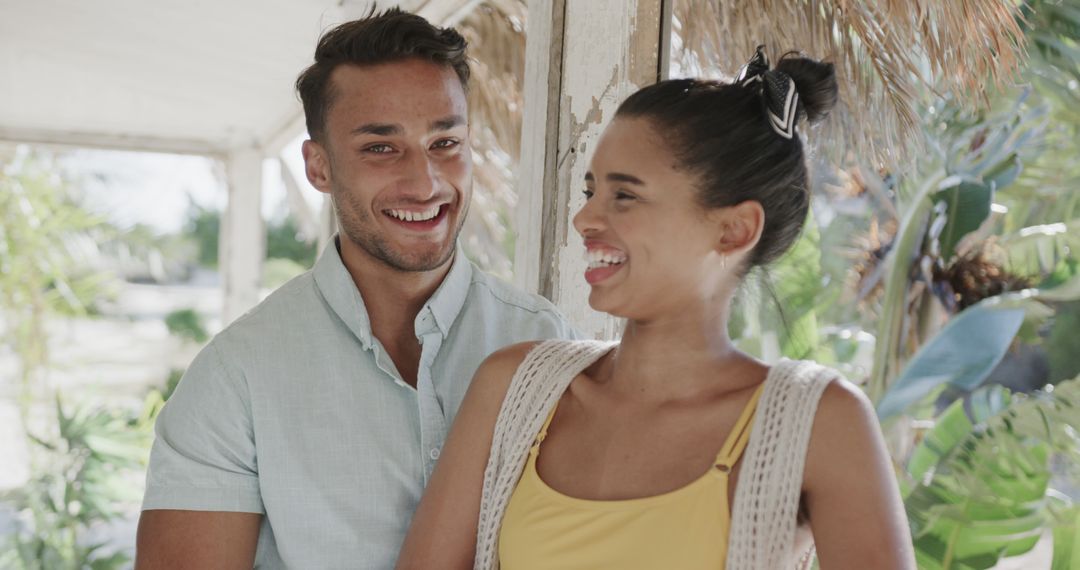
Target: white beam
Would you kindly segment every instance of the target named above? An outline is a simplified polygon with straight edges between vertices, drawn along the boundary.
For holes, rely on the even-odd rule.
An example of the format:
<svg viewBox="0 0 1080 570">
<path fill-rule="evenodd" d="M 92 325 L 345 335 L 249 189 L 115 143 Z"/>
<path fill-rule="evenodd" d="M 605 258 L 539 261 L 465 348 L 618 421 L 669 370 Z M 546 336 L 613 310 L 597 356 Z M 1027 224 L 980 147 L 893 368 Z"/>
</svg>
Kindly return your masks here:
<svg viewBox="0 0 1080 570">
<path fill-rule="evenodd" d="M 262 190 L 262 154 L 254 148 L 234 150 L 226 157 L 226 172 L 228 188 L 228 200 L 222 219 L 219 247 L 219 270 L 222 276 L 225 292 L 223 323 L 229 323 L 257 304 L 260 296 L 262 264 L 265 253 L 265 228 L 261 212 Z"/>
<path fill-rule="evenodd" d="M 525 100 L 519 180 L 518 229 L 515 275 L 519 285 L 549 297 L 583 333 L 595 338 L 611 338 L 616 332 L 616 320 L 589 309 L 582 240 L 572 228 L 572 217 L 584 202 L 581 188 L 589 159 L 601 132 L 623 99 L 640 87 L 656 82 L 666 70 L 664 42 L 670 33 L 670 0 L 530 0 L 527 36 Z"/>
<path fill-rule="evenodd" d="M 455 26 L 466 17 L 480 4 L 482 0 L 429 0 L 415 12 L 437 26 Z"/>
<path fill-rule="evenodd" d="M 297 221 L 300 230 L 310 242 L 318 238 L 321 230 L 319 216 L 311 207 L 303 194 L 302 188 L 295 174 L 285 161 L 277 159 L 281 177 L 286 191 L 286 198 L 289 209 Z"/>
<path fill-rule="evenodd" d="M 213 156 L 225 154 L 225 145 L 208 140 L 161 137 L 100 132 L 59 131 L 44 129 L 37 129 L 0 126 L 0 141 L 16 143 L 25 143 L 41 145 L 130 151 Z"/>
<path fill-rule="evenodd" d="M 562 78 L 563 24 L 565 0 L 529 1 L 526 37 L 526 57 L 523 88 L 524 100 L 521 149 L 517 175 L 517 197 L 515 225 L 517 232 L 514 266 L 514 279 L 517 286 L 531 293 L 541 293 L 541 259 L 546 195 L 555 191 L 557 174 L 556 167 L 560 113 L 559 104 Z"/>
<path fill-rule="evenodd" d="M 483 0 L 342 0 L 337 10 L 341 22 L 364 17 L 374 4 L 379 10 L 397 6 L 403 10 L 422 16 L 433 24 L 439 26 L 454 26 L 470 13 Z"/>
<path fill-rule="evenodd" d="M 276 157 L 280 155 L 284 149 L 302 135 L 306 136 L 307 132 L 305 115 L 301 109 L 291 115 L 282 121 L 267 134 L 260 143 L 261 148 L 265 156 Z"/>
<path fill-rule="evenodd" d="M 331 241 L 338 231 L 338 225 L 337 216 L 333 201 L 329 195 L 324 195 L 322 209 L 320 213 L 320 220 L 318 242 L 317 250 L 320 254 Z"/>
</svg>

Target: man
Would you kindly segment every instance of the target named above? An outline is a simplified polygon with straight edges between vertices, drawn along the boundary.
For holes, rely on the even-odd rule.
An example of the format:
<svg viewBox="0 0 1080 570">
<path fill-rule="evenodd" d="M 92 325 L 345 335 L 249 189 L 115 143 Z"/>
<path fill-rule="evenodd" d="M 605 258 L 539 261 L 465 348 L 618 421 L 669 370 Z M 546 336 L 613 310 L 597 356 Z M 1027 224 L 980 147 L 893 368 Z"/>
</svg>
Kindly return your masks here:
<svg viewBox="0 0 1080 570">
<path fill-rule="evenodd" d="M 437 29 L 419 17 L 394 9 L 337 27 L 321 37 L 313 64 L 297 80 L 311 138 L 303 146 L 307 177 L 314 187 L 333 196 L 342 228 L 335 247 L 328 247 L 312 271 L 283 286 L 257 307 L 220 333 L 197 357 L 159 417 L 138 535 L 137 568 L 390 568 L 472 374 L 486 355 L 511 342 L 573 335 L 549 302 L 513 289 L 475 269 L 455 245 L 471 199 L 471 162 L 466 91 L 469 74 L 463 38 L 452 29 Z"/>
</svg>

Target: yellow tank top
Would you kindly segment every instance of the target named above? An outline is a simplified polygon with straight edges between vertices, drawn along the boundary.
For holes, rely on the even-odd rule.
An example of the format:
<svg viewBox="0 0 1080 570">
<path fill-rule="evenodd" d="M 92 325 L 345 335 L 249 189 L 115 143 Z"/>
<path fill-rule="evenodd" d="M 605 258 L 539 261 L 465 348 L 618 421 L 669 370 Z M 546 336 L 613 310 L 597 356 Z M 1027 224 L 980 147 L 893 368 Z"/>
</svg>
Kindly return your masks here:
<svg viewBox="0 0 1080 570">
<path fill-rule="evenodd" d="M 763 386 L 756 390 L 718 454 L 714 467 L 687 486 L 659 495 L 634 499 L 605 501 L 580 499 L 565 495 L 548 486 L 538 475 L 536 463 L 541 445 L 555 412 L 550 413 L 532 447 L 522 475 L 512 495 L 503 518 L 498 545 L 501 570 L 654 570 L 667 568 L 685 570 L 721 570 L 725 567 L 730 520 L 728 500 L 728 480 L 732 467 L 741 455 L 749 440 L 751 423 Z"/>
</svg>

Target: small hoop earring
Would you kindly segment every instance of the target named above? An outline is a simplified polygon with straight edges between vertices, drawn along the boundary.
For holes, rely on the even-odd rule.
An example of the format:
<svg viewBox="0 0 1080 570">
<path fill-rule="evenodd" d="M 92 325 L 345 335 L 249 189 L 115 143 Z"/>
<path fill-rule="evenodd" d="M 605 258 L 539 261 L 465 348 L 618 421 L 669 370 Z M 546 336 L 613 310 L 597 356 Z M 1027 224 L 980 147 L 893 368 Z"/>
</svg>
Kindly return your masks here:
<svg viewBox="0 0 1080 570">
<path fill-rule="evenodd" d="M 726 270 L 726 255 L 722 254 L 721 257 L 720 262 L 721 268 L 722 270 Z"/>
</svg>

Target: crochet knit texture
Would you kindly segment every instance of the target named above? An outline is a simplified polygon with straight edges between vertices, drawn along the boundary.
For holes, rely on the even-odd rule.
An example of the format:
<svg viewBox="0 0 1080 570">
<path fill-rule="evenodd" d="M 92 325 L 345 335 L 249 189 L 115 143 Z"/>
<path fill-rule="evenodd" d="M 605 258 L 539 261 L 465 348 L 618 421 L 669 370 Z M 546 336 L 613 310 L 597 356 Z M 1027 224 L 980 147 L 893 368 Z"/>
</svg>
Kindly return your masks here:
<svg viewBox="0 0 1080 570">
<path fill-rule="evenodd" d="M 726 570 L 786 570 L 793 567 L 794 542 L 805 457 L 817 404 L 825 387 L 840 375 L 834 371 L 811 362 L 784 359 L 771 368 L 758 406 L 735 493 Z M 553 340 L 540 343 L 530 351 L 515 373 L 497 419 L 490 455 L 485 471 L 476 547 L 475 570 L 497 570 L 499 532 L 503 515 L 526 462 L 528 451 L 548 414 L 574 378 L 614 346 L 610 342 Z"/>
</svg>

